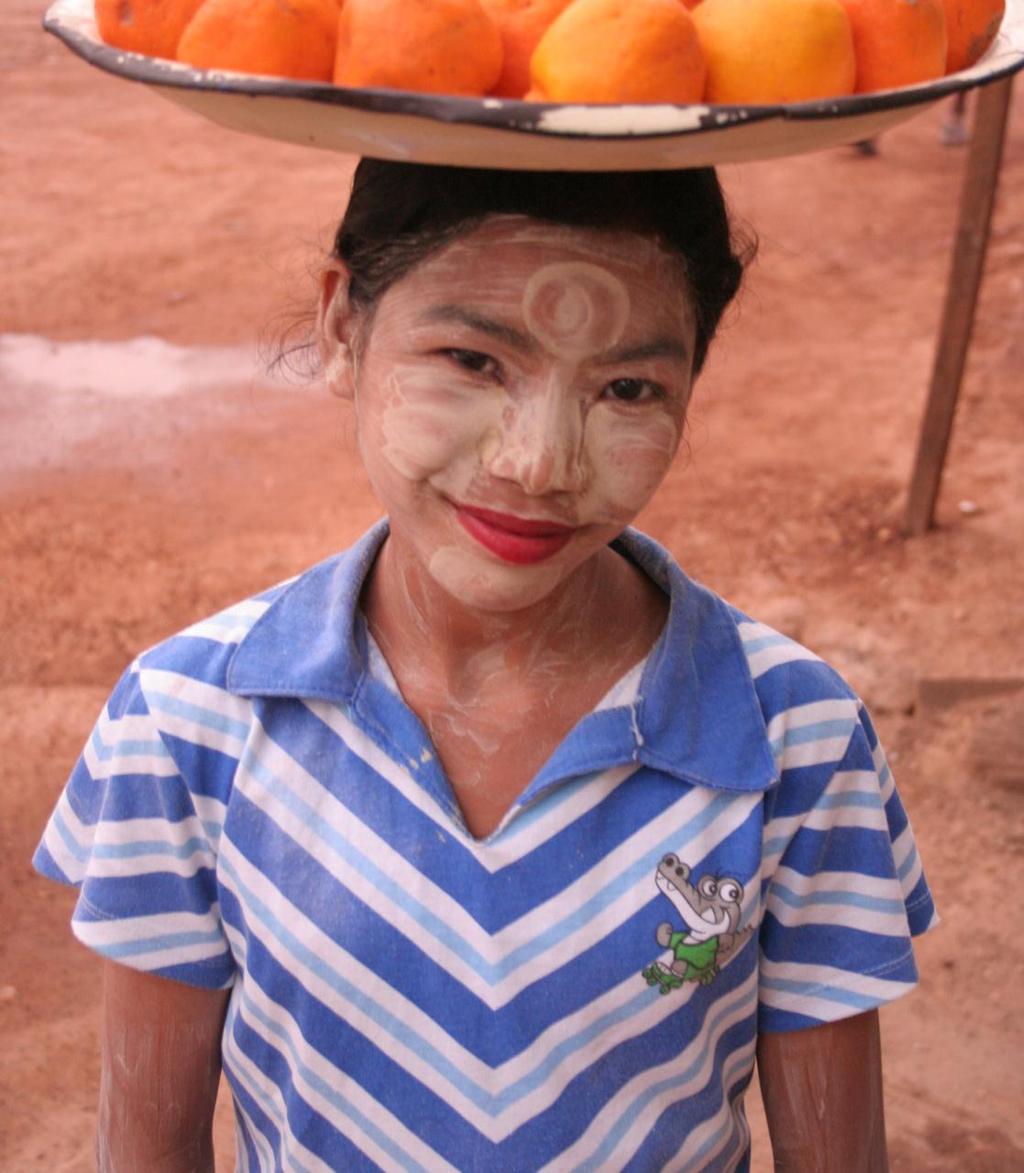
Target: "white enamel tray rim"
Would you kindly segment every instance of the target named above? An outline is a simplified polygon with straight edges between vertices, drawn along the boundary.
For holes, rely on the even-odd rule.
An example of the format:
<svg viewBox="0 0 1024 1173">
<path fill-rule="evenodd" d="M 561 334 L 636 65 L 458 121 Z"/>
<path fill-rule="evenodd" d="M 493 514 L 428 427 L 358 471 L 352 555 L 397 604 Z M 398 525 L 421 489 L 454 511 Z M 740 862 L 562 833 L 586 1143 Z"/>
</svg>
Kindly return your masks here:
<svg viewBox="0 0 1024 1173">
<path fill-rule="evenodd" d="M 89 63 L 126 79 L 137 81 L 225 126 L 282 140 L 380 157 L 466 165 L 561 169 L 698 166 L 797 153 L 837 145 L 881 132 L 947 95 L 1009 75 L 1024 66 L 1024 0 L 1011 0 L 996 42 L 974 67 L 929 83 L 882 92 L 783 105 L 562 105 L 493 98 L 474 99 L 379 89 L 354 89 L 221 71 L 211 71 L 115 49 L 99 40 L 90 0 L 57 0 L 45 15 L 44 26 Z"/>
</svg>

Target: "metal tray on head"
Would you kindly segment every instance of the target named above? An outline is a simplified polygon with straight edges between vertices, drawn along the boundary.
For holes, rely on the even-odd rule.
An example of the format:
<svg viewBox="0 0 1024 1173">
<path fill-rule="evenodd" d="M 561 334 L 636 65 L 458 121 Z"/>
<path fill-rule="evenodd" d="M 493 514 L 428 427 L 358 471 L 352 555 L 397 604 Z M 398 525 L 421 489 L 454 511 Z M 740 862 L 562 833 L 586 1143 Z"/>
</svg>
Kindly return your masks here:
<svg viewBox="0 0 1024 1173">
<path fill-rule="evenodd" d="M 202 69 L 115 49 L 99 40 L 91 0 L 58 0 L 48 9 L 43 26 L 88 63 L 121 77 L 143 83 L 165 97 L 231 129 L 292 143 L 385 159 L 530 170 L 647 170 L 704 166 L 793 155 L 851 143 L 886 131 L 946 96 L 1008 76 L 1024 66 L 1024 0 L 1009 0 L 1001 30 L 984 58 L 973 67 L 928 83 L 868 94 L 781 105 L 564 105 L 493 98 L 462 98 L 380 89 L 359 89 Z"/>
</svg>

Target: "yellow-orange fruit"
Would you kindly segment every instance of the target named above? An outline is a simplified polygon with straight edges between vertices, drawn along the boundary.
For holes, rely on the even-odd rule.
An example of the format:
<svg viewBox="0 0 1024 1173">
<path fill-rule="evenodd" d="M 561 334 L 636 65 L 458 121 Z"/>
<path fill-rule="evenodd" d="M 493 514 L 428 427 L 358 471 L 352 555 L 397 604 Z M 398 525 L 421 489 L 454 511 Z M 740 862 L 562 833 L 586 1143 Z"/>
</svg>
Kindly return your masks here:
<svg viewBox="0 0 1024 1173">
<path fill-rule="evenodd" d="M 947 44 L 946 19 L 942 0 L 842 0 L 851 23 L 857 67 L 856 92 L 870 92 L 921 83 L 942 76 L 945 71 Z"/>
<path fill-rule="evenodd" d="M 115 47 L 152 56 L 173 59 L 182 33 L 203 0 L 95 0 L 94 9 L 99 34 L 103 41 Z"/>
<path fill-rule="evenodd" d="M 1005 13 L 1005 0 L 945 0 L 944 6 L 946 15 L 948 42 L 946 65 L 947 73 L 967 68 L 978 60 L 990 46 L 998 31 Z"/>
<path fill-rule="evenodd" d="M 713 103 L 740 104 L 769 104 L 818 99 L 852 93 L 855 80 L 855 61 L 851 26 L 840 0 L 702 0 L 692 12 L 708 67 L 707 100 Z"/>
<path fill-rule="evenodd" d="M 177 53 L 178 60 L 201 68 L 222 69 L 303 80 L 331 81 L 339 14 L 336 0 L 205 0 L 182 34 Z"/>
<path fill-rule="evenodd" d="M 492 91 L 498 96 L 522 97 L 530 86 L 530 59 L 543 34 L 554 20 L 572 0 L 482 0 L 484 8 L 495 23 L 501 36 L 503 51 L 503 66 L 501 74 Z"/>
<path fill-rule="evenodd" d="M 531 97 L 558 102 L 625 103 L 692 103 L 701 100 L 706 71 L 692 16 L 678 0 L 574 0 L 546 30 L 531 59 Z"/>
<path fill-rule="evenodd" d="M 480 96 L 492 90 L 501 73 L 503 54 L 499 30 L 478 0 L 343 0 L 333 78 L 336 84 L 355 87 L 382 87 L 434 93 Z"/>
</svg>

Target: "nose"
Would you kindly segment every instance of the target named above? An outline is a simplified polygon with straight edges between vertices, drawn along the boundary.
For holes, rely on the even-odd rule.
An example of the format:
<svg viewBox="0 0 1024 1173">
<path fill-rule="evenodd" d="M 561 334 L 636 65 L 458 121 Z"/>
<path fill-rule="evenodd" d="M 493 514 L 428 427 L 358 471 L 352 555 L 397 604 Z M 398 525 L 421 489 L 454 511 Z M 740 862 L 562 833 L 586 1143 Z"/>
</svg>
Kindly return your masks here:
<svg viewBox="0 0 1024 1173">
<path fill-rule="evenodd" d="M 584 406 L 573 397 L 567 395 L 564 387 L 553 380 L 548 386 L 526 395 L 510 408 L 501 436 L 501 441 L 491 461 L 489 471 L 496 477 L 516 482 L 528 495 L 578 491 L 584 484 L 583 447 Z"/>
</svg>

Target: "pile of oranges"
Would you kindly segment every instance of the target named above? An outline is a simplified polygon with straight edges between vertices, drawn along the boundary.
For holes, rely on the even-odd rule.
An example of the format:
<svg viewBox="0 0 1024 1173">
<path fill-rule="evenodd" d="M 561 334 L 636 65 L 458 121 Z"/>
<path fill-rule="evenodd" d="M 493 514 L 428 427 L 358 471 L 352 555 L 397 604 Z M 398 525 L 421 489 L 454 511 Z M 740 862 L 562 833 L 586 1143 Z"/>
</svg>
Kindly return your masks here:
<svg viewBox="0 0 1024 1173">
<path fill-rule="evenodd" d="M 568 103 L 774 103 L 817 99 L 921 83 L 972 65 L 992 43 L 1002 19 L 1006 0 L 95 0 L 97 22 L 102 39 L 113 46 L 200 67 L 364 87 L 474 96 L 492 95 Z"/>
</svg>

